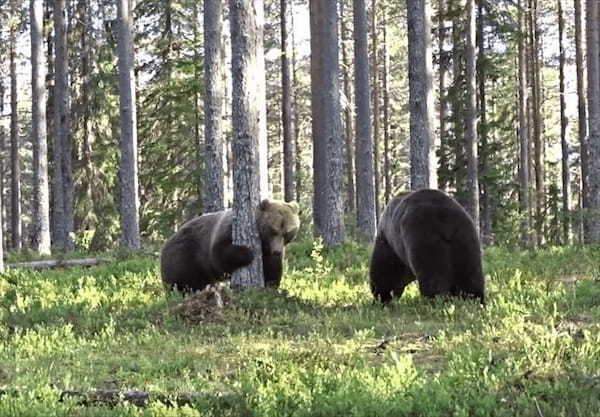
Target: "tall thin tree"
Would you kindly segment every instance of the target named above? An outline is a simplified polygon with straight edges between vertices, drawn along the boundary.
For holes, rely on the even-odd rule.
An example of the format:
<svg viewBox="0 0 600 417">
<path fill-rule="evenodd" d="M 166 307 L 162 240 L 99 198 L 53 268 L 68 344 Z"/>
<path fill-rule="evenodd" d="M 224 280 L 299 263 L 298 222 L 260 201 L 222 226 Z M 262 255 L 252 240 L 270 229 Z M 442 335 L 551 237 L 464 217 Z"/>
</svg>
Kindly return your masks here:
<svg viewBox="0 0 600 417">
<path fill-rule="evenodd" d="M 587 230 L 589 235 L 587 240 L 592 243 L 600 243 L 600 54 L 600 46 L 599 7 L 598 0 L 586 0 L 586 36 L 587 58 L 587 81 L 588 117 L 588 154 L 589 168 L 588 175 L 589 209 L 586 217 L 588 224 Z"/>
<path fill-rule="evenodd" d="M 11 24 L 9 35 L 10 77 L 11 104 L 10 127 L 10 148 L 11 170 L 11 245 L 13 249 L 20 250 L 22 243 L 21 202 L 21 171 L 20 148 L 18 117 L 18 88 L 16 62 L 17 46 L 16 33 L 17 29 Z"/>
<path fill-rule="evenodd" d="M 570 199 L 571 191 L 570 183 L 569 160 L 568 127 L 568 119 L 566 114 L 565 85 L 565 61 L 564 38 L 564 19 L 561 0 L 557 0 L 558 27 L 559 31 L 559 80 L 560 102 L 561 138 L 562 162 L 562 206 L 563 216 L 562 220 L 563 230 L 562 242 L 569 245 L 571 239 L 571 224 L 570 217 L 571 203 Z"/>
<path fill-rule="evenodd" d="M 118 16 L 118 53 L 120 112 L 121 130 L 120 147 L 121 151 L 120 168 L 121 202 L 121 242 L 124 248 L 131 250 L 137 250 L 141 248 L 139 225 L 139 205 L 138 182 L 137 149 L 137 132 L 136 101 L 133 44 L 132 21 L 129 0 L 118 0 L 117 4 Z"/>
<path fill-rule="evenodd" d="M 223 116 L 224 96 L 222 51 L 222 0 L 204 0 L 204 72 L 205 92 L 204 103 L 205 139 L 204 156 L 205 164 L 204 171 L 203 210 L 207 212 L 218 211 L 224 209 L 224 181 L 223 152 Z"/>
<path fill-rule="evenodd" d="M 476 229 L 479 230 L 479 192 L 478 169 L 477 110 L 476 67 L 477 58 L 476 49 L 476 17 L 475 0 L 467 0 L 466 3 L 467 20 L 466 25 L 466 46 L 465 50 L 466 68 L 466 76 L 467 98 L 466 102 L 465 139 L 467 162 L 467 210 L 473 219 Z"/>
<path fill-rule="evenodd" d="M 264 78 L 264 73 L 260 74 L 256 69 L 262 57 L 259 51 L 259 40 L 256 34 L 258 29 L 257 4 L 250 0 L 230 0 L 230 22 L 232 49 L 233 100 L 232 105 L 232 114 L 233 132 L 232 147 L 234 164 L 233 243 L 251 248 L 255 258 L 249 266 L 235 271 L 232 276 L 232 285 L 238 287 L 252 286 L 257 287 L 264 287 L 264 282 L 261 244 L 256 219 L 260 196 L 259 138 L 261 119 L 264 115 L 261 109 L 265 104 L 265 98 L 259 85 L 259 78 Z"/>
<path fill-rule="evenodd" d="M 281 40 L 281 71 L 282 93 L 283 156 L 284 178 L 284 197 L 285 201 L 291 201 L 295 199 L 295 147 L 292 110 L 292 100 L 293 94 L 291 80 L 291 74 L 290 61 L 291 52 L 289 42 L 289 33 L 288 22 L 289 18 L 288 5 L 288 0 L 280 0 Z"/>
<path fill-rule="evenodd" d="M 410 185 L 413 190 L 436 187 L 435 172 L 434 143 L 432 134 L 433 114 L 432 69 L 432 61 L 430 45 L 430 8 L 428 0 L 406 0 L 407 8 L 409 76 L 410 141 Z"/>
<path fill-rule="evenodd" d="M 340 34 L 342 38 L 341 45 L 343 80 L 343 89 L 346 100 L 343 117 L 344 125 L 345 155 L 346 179 L 346 201 L 345 208 L 348 212 L 355 213 L 356 209 L 355 179 L 353 127 L 353 101 L 351 95 L 351 84 L 350 69 L 351 63 L 348 55 L 348 45 L 350 41 L 349 31 L 346 17 L 345 6 L 346 0 L 340 1 Z"/>
<path fill-rule="evenodd" d="M 370 92 L 369 83 L 368 34 L 366 5 L 364 0 L 354 0 L 355 78 L 356 126 L 355 144 L 357 199 L 357 214 L 358 228 L 362 238 L 370 243 L 374 240 L 376 231 L 376 214 L 375 191 L 373 162 L 374 148 L 371 126 Z"/>
<path fill-rule="evenodd" d="M 327 247 L 336 246 L 344 240 L 345 232 L 343 217 L 342 179 L 343 159 L 341 131 L 339 83 L 339 59 L 337 21 L 337 3 L 329 0 L 310 0 L 311 56 L 311 97 L 312 117 L 314 188 L 314 217 L 315 223 Z"/>
<path fill-rule="evenodd" d="M 50 254 L 50 244 L 49 191 L 46 123 L 46 108 L 45 63 L 43 49 L 43 0 L 31 0 L 30 5 L 31 37 L 32 94 L 32 128 L 34 189 L 33 194 L 33 233 L 34 247 L 40 254 L 45 255 Z"/>
<path fill-rule="evenodd" d="M 381 114 L 380 97 L 379 68 L 379 38 L 378 34 L 379 30 L 377 17 L 377 0 L 371 0 L 371 32 L 372 54 L 372 88 L 373 110 L 372 114 L 373 120 L 372 138 L 373 146 L 373 158 L 375 209 L 376 219 L 378 219 L 380 214 L 380 158 L 379 146 L 380 136 L 380 118 Z"/>
<path fill-rule="evenodd" d="M 390 69 L 391 63 L 390 58 L 388 32 L 388 12 L 387 5 L 383 4 L 382 11 L 383 19 L 382 23 L 383 27 L 382 34 L 383 63 L 382 74 L 383 100 L 383 119 L 384 141 L 384 161 L 383 166 L 384 188 L 384 205 L 390 201 L 392 191 L 390 165 L 391 140 L 390 109 L 391 102 L 390 97 Z"/>
</svg>

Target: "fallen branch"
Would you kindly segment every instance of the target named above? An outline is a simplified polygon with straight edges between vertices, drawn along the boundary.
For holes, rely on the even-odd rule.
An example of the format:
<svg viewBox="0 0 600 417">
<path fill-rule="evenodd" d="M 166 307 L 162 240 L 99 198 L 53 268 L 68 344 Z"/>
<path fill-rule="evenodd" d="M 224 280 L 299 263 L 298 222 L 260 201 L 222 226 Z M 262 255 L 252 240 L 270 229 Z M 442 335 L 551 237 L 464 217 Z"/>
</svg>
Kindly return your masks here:
<svg viewBox="0 0 600 417">
<path fill-rule="evenodd" d="M 8 263 L 7 266 L 11 268 L 29 268 L 33 269 L 56 268 L 62 267 L 83 266 L 92 266 L 97 265 L 102 263 L 106 263 L 110 262 L 109 260 L 96 258 L 83 258 L 79 259 L 69 259 L 47 260 L 32 261 L 28 262 Z"/>
</svg>

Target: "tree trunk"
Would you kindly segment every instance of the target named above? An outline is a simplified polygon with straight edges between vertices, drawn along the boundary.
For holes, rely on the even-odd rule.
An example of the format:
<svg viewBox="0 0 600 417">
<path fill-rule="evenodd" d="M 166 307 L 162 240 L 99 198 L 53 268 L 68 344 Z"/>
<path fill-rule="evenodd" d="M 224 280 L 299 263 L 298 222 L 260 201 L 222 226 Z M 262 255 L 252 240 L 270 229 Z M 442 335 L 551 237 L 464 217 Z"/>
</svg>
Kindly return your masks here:
<svg viewBox="0 0 600 417">
<path fill-rule="evenodd" d="M 256 30 L 254 31 L 257 58 L 255 72 L 257 76 L 256 82 L 259 89 L 259 95 L 266 98 L 261 103 L 260 109 L 259 128 L 260 128 L 258 142 L 259 146 L 260 190 L 260 194 L 261 198 L 269 198 L 271 195 L 269 188 L 268 155 L 269 156 L 267 126 L 267 112 L 266 89 L 266 77 L 264 53 L 264 25 L 265 21 L 264 14 L 264 0 L 253 0 L 253 5 L 256 15 Z"/>
<path fill-rule="evenodd" d="M 292 98 L 293 94 L 292 89 L 290 69 L 290 55 L 288 25 L 288 0 L 280 0 L 281 38 L 281 58 L 282 104 L 283 144 L 284 186 L 284 201 L 292 201 L 296 199 L 295 192 L 295 157 L 296 151 L 295 147 L 292 111 Z"/>
<path fill-rule="evenodd" d="M 54 211 L 55 231 L 54 244 L 58 249 L 68 251 L 73 250 L 73 242 L 71 236 L 73 229 L 73 192 L 71 154 L 71 143 L 69 131 L 70 126 L 67 51 L 67 40 L 66 25 L 64 17 L 65 10 L 65 0 L 55 0 L 53 10 L 55 35 L 54 39 L 55 47 L 54 115 L 53 155 L 54 163 Z"/>
<path fill-rule="evenodd" d="M 467 199 L 468 203 L 466 207 L 474 222 L 476 228 L 479 232 L 479 198 L 477 130 L 476 65 L 477 60 L 476 51 L 476 21 L 475 0 L 467 0 L 466 7 L 467 11 L 466 40 L 466 47 L 465 51 L 466 59 L 466 81 L 467 93 L 465 126 L 466 124 L 465 139 L 467 162 Z"/>
<path fill-rule="evenodd" d="M 432 83 L 432 68 L 430 44 L 430 17 L 428 0 L 407 0 L 408 47 L 409 61 L 409 98 L 410 120 L 410 182 L 412 190 L 436 187 L 435 174 L 435 162 L 432 132 L 433 108 Z"/>
<path fill-rule="evenodd" d="M 355 145 L 357 197 L 357 211 L 358 229 L 362 239 L 368 242 L 373 242 L 376 231 L 376 195 L 374 187 L 373 148 L 373 138 L 371 128 L 370 92 L 369 83 L 368 40 L 368 31 L 366 5 L 364 0 L 354 0 L 354 14 L 355 90 L 356 114 L 356 132 Z"/>
<path fill-rule="evenodd" d="M 20 148 L 18 126 L 18 106 L 17 90 L 16 51 L 17 46 L 16 41 L 16 28 L 11 27 L 9 44 L 10 66 L 11 102 L 10 129 L 10 139 L 11 147 L 10 151 L 11 163 L 11 246 L 13 250 L 21 250 L 22 240 L 21 207 L 21 185 Z"/>
<path fill-rule="evenodd" d="M 372 0 L 371 7 L 371 28 L 372 50 L 372 82 L 373 96 L 373 135 L 372 139 L 373 147 L 374 194 L 376 219 L 379 219 L 380 211 L 380 172 L 379 163 L 380 159 L 379 150 L 380 126 L 380 102 L 378 69 L 379 71 L 378 57 L 379 47 L 378 49 L 377 18 L 377 0 Z M 357 125 L 356 130 L 360 129 Z"/>
<path fill-rule="evenodd" d="M 345 146 L 347 191 L 346 204 L 346 209 L 348 212 L 355 213 L 356 209 L 355 179 L 354 158 L 355 160 L 353 134 L 353 110 L 351 92 L 350 67 L 350 63 L 347 50 L 347 44 L 350 40 L 349 38 L 347 24 L 345 18 L 344 7 L 346 0 L 340 1 L 340 15 L 341 25 L 342 47 L 343 88 L 347 102 L 344 111 L 344 129 Z"/>
<path fill-rule="evenodd" d="M 465 89 L 464 85 L 465 81 L 465 69 L 464 44 L 463 40 L 465 36 L 463 28 L 462 9 L 463 8 L 460 0 L 450 0 L 449 5 L 450 13 L 453 17 L 452 26 L 452 76 L 453 74 L 451 105 L 453 142 L 452 146 L 447 146 L 445 151 L 449 157 L 453 152 L 454 165 L 448 172 L 448 182 L 453 179 L 456 192 L 455 196 L 457 200 L 461 205 L 466 206 L 466 180 L 467 175 L 466 168 L 467 164 L 464 145 L 465 137 Z M 448 166 L 450 169 L 450 162 Z"/>
<path fill-rule="evenodd" d="M 571 228 L 570 213 L 571 207 L 570 196 L 571 192 L 569 166 L 569 148 L 567 134 L 568 120 L 566 114 L 565 85 L 565 72 L 564 29 L 564 19 L 561 0 L 557 0 L 557 6 L 559 33 L 559 78 L 560 100 L 561 138 L 562 160 L 562 208 L 563 216 L 562 220 L 563 228 L 563 244 L 569 244 L 571 241 Z"/>
<path fill-rule="evenodd" d="M 338 64 L 337 3 L 329 0 L 310 0 L 311 57 L 311 101 L 313 125 L 312 127 L 314 155 L 314 208 L 315 224 L 327 247 L 332 247 L 341 243 L 344 239 L 342 184 L 343 157 L 341 135 L 339 83 Z"/>
<path fill-rule="evenodd" d="M 518 16 L 520 35 L 518 41 L 518 63 L 519 101 L 518 106 L 519 128 L 520 160 L 519 168 L 520 200 L 521 232 L 521 243 L 523 247 L 529 247 L 531 243 L 530 238 L 530 232 L 531 228 L 530 221 L 529 171 L 529 130 L 527 112 L 528 95 L 526 65 L 526 53 L 525 40 L 523 35 L 525 32 L 525 20 L 522 0 L 518 0 Z"/>
<path fill-rule="evenodd" d="M 120 103 L 121 137 L 120 145 L 121 151 L 120 173 L 121 195 L 121 242 L 124 248 L 131 250 L 139 250 L 141 246 L 139 228 L 139 206 L 137 152 L 137 132 L 136 101 L 132 28 L 132 20 L 128 0 L 118 0 L 118 20 L 119 26 L 118 49 L 119 85 Z"/>
<path fill-rule="evenodd" d="M 205 59 L 204 72 L 205 91 L 204 112 L 205 127 L 204 172 L 204 201 L 203 208 L 204 212 L 210 212 L 224 210 L 224 179 L 223 156 L 223 108 L 224 104 L 223 65 L 221 52 L 222 46 L 222 5 L 221 0 L 204 0 L 204 55 Z"/>
<path fill-rule="evenodd" d="M 600 55 L 600 41 L 598 16 L 599 10 L 598 0 L 586 0 L 586 20 L 587 72 L 588 124 L 588 158 L 589 163 L 588 172 L 589 209 L 587 217 L 589 237 L 585 239 L 591 243 L 600 243 Z"/>
<path fill-rule="evenodd" d="M 447 54 L 444 50 L 445 38 L 445 29 L 444 25 L 445 19 L 445 0 L 439 0 L 438 5 L 438 23 L 439 73 L 439 150 L 439 176 L 438 174 L 439 188 L 445 190 L 449 182 L 447 176 L 449 172 L 447 148 L 448 148 L 448 139 L 446 133 L 447 104 L 446 77 L 449 61 Z"/>
<path fill-rule="evenodd" d="M 576 60 L 577 82 L 578 110 L 578 131 L 580 151 L 581 176 L 580 217 L 580 224 L 579 228 L 582 242 L 585 242 L 586 230 L 586 223 L 584 217 L 585 210 L 589 205 L 588 180 L 588 170 L 589 162 L 587 146 L 587 120 L 586 97 L 586 74 L 584 62 L 584 50 L 582 30 L 583 24 L 582 13 L 581 9 L 583 0 L 574 0 L 575 21 L 574 25 L 575 29 L 575 40 Z"/>
<path fill-rule="evenodd" d="M 48 255 L 50 251 L 49 187 L 48 180 L 48 165 L 46 123 L 46 94 L 45 77 L 44 54 L 42 45 L 43 39 L 43 0 L 31 0 L 30 5 L 31 27 L 31 54 L 32 76 L 32 129 L 34 190 L 33 191 L 33 238 L 35 250 L 42 255 Z"/>
<path fill-rule="evenodd" d="M 384 136 L 384 165 L 383 169 L 384 183 L 384 207 L 389 202 L 392 192 L 390 166 L 390 94 L 389 90 L 390 86 L 390 59 L 387 28 L 388 24 L 388 17 L 386 5 L 384 3 L 383 10 L 383 46 L 383 75 L 382 79 L 383 83 L 383 114 Z"/>
<path fill-rule="evenodd" d="M 290 14 L 290 26 L 292 56 L 291 57 L 292 82 L 293 86 L 292 90 L 293 112 L 294 137 L 295 159 L 295 195 L 299 203 L 301 197 L 302 183 L 302 157 L 299 145 L 300 127 L 297 97 L 297 89 L 298 83 L 297 76 L 296 53 L 296 45 L 295 38 L 293 0 L 290 4 L 291 13 Z"/>
<path fill-rule="evenodd" d="M 233 224 L 233 244 L 249 247 L 253 251 L 254 259 L 249 266 L 236 270 L 232 275 L 231 286 L 236 287 L 264 287 L 264 282 L 261 244 L 256 219 L 260 196 L 260 153 L 259 143 L 264 114 L 265 100 L 264 90 L 259 85 L 266 75 L 257 70 L 263 57 L 259 50 L 262 43 L 257 35 L 259 20 L 258 15 L 260 11 L 254 7 L 262 7 L 262 2 L 254 2 L 250 0 L 230 0 L 230 23 L 232 46 L 232 89 L 233 93 L 232 112 L 233 135 L 232 146 L 234 165 L 233 175 L 234 179 Z"/>
</svg>

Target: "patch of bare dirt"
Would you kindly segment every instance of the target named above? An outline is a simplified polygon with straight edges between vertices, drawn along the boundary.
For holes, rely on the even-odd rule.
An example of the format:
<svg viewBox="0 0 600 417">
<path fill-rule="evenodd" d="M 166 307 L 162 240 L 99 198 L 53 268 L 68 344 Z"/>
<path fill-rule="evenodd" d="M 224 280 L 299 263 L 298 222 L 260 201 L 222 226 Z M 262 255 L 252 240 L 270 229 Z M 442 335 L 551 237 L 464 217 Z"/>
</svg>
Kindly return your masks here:
<svg viewBox="0 0 600 417">
<path fill-rule="evenodd" d="M 172 308 L 171 312 L 179 316 L 190 323 L 197 324 L 207 322 L 218 322 L 222 320 L 225 308 L 232 304 L 232 293 L 228 286 L 220 284 L 210 285 L 201 291 L 197 291 L 185 297 L 181 303 Z"/>
</svg>

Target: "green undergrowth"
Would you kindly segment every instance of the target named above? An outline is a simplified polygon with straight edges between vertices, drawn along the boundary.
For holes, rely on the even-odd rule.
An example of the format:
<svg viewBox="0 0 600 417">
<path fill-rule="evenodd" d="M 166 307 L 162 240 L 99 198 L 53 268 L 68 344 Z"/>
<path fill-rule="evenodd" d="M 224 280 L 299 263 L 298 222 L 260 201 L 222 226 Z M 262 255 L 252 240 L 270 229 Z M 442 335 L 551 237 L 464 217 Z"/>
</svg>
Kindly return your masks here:
<svg viewBox="0 0 600 417">
<path fill-rule="evenodd" d="M 218 319 L 200 324 L 185 322 L 170 311 L 182 300 L 178 294 L 165 294 L 159 278 L 158 259 L 147 257 L 130 258 L 97 267 L 41 271 L 11 270 L 0 277 L 0 388 L 7 392 L 0 396 L 0 416 L 508 416 L 594 416 L 600 408 L 600 249 L 570 247 L 527 251 L 489 248 L 484 256 L 489 301 L 485 307 L 469 300 L 424 300 L 413 283 L 401 298 L 386 308 L 372 302 L 367 280 L 370 248 L 353 242 L 328 253 L 319 242 L 306 240 L 290 244 L 286 273 L 280 290 L 237 292 Z M 60 401 L 61 391 L 91 392 L 104 389 L 124 391 L 135 389 L 174 396 L 184 393 L 198 393 L 194 403 L 178 407 L 156 401 L 143 408 L 130 404 L 83 406 L 75 400 Z"/>
</svg>

